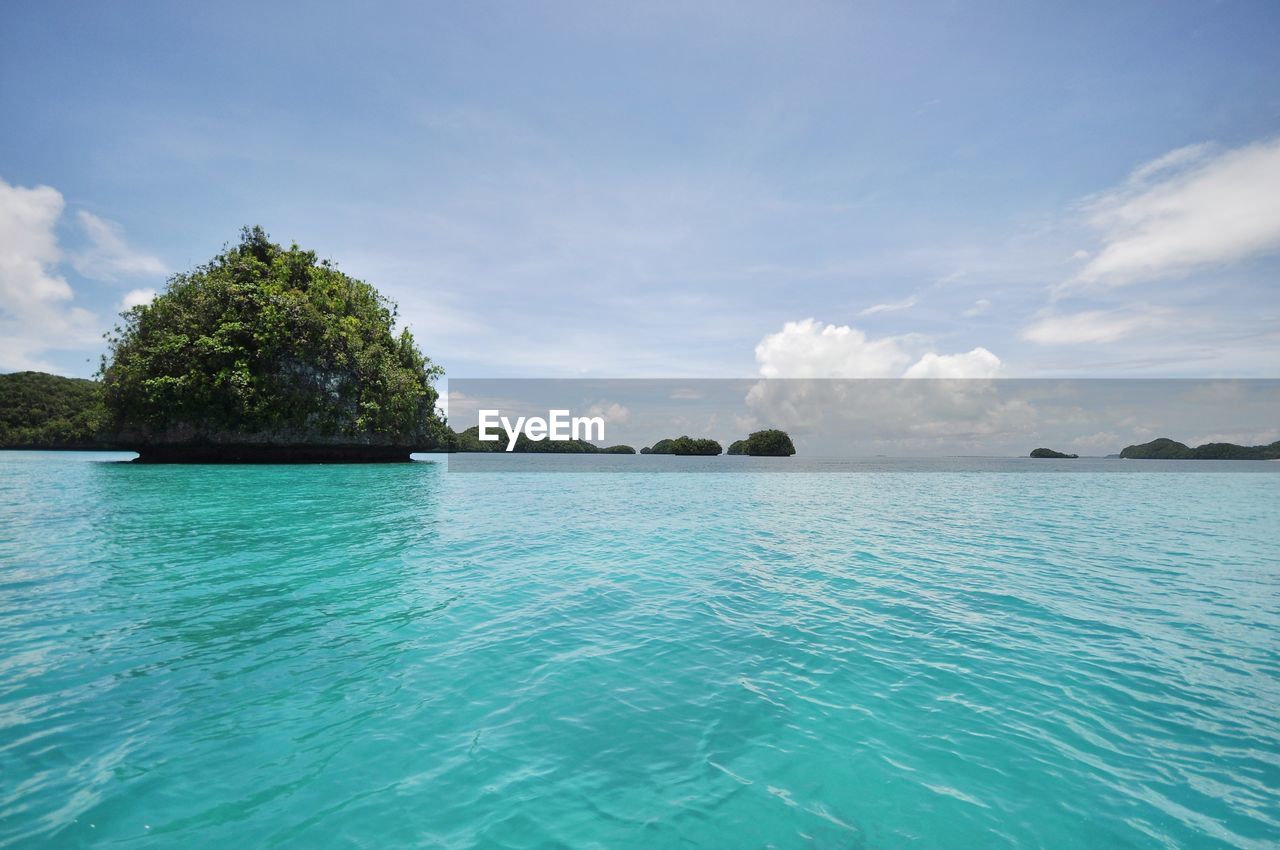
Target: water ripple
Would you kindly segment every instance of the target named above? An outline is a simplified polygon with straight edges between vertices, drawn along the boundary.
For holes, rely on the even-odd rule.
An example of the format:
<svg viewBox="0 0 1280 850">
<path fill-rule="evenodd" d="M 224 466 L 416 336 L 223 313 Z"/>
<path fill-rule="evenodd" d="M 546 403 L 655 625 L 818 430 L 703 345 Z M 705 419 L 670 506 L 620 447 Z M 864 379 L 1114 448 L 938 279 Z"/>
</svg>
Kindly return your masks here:
<svg viewBox="0 0 1280 850">
<path fill-rule="evenodd" d="M 1280 551 L 1280 479 L 1273 475 L 1072 474 L 556 475 L 448 475 L 441 466 L 169 469 L 10 453 L 0 463 L 0 846 L 201 846 L 376 847 L 1270 848 L 1280 835 Z"/>
</svg>

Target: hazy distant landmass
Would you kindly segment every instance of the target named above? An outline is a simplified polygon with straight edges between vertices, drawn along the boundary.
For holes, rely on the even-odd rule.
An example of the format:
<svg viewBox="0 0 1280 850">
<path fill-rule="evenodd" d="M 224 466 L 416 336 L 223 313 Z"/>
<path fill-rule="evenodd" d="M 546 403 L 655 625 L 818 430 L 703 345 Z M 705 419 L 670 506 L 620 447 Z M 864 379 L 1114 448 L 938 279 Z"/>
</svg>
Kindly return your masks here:
<svg viewBox="0 0 1280 850">
<path fill-rule="evenodd" d="M 1074 459 L 1078 458 L 1078 454 L 1070 454 L 1061 452 L 1047 448 L 1036 448 L 1028 455 L 1032 458 L 1047 459 Z"/>
<path fill-rule="evenodd" d="M 671 438 L 659 440 L 651 447 L 646 447 L 641 450 L 641 454 L 698 456 L 715 456 L 721 454 L 723 449 L 720 443 L 711 438 L 692 438 L 686 435 L 676 438 Z"/>
<path fill-rule="evenodd" d="M 1245 446 L 1222 442 L 1208 443 L 1193 448 L 1169 438 L 1159 438 L 1146 443 L 1127 446 L 1120 453 L 1120 458 L 1133 459 L 1198 459 L 1221 460 L 1267 460 L 1280 459 L 1280 440 L 1267 445 Z"/>
<path fill-rule="evenodd" d="M 734 441 L 729 447 L 726 454 L 733 455 L 788 457 L 796 454 L 796 450 L 790 437 L 786 432 L 775 429 L 767 429 L 751 433 L 746 439 Z"/>
<path fill-rule="evenodd" d="M 611 454 L 636 454 L 636 450 L 630 445 L 620 445 L 601 447 L 587 441 L 575 439 L 563 440 L 549 440 L 534 441 L 521 432 L 517 438 L 511 453 Z M 505 433 L 500 433 L 497 440 L 483 441 L 479 439 L 479 425 L 455 433 L 447 439 L 443 450 L 455 453 L 506 453 L 508 444 L 508 439 Z"/>
<path fill-rule="evenodd" d="M 113 447 L 101 434 L 107 418 L 101 383 L 91 380 L 64 377 L 41 372 L 26 371 L 0 375 L 0 449 L 102 449 Z"/>
</svg>

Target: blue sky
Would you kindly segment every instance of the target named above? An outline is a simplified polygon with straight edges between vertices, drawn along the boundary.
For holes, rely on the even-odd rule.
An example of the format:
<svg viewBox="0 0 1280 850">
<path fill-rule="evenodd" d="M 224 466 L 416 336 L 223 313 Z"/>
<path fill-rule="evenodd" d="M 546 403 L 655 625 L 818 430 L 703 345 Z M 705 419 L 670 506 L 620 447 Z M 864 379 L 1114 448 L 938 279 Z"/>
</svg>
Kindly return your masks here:
<svg viewBox="0 0 1280 850">
<path fill-rule="evenodd" d="M 214 253 L 245 224 L 260 223 L 278 240 L 312 247 L 395 298 L 425 352 L 456 377 L 917 376 L 1276 376 L 1280 340 L 1280 7 L 1274 3 L 687 3 L 249 4 L 49 4 L 11 6 L 0 35 L 0 369 L 41 368 L 75 376 L 92 373 L 114 312 Z"/>
</svg>

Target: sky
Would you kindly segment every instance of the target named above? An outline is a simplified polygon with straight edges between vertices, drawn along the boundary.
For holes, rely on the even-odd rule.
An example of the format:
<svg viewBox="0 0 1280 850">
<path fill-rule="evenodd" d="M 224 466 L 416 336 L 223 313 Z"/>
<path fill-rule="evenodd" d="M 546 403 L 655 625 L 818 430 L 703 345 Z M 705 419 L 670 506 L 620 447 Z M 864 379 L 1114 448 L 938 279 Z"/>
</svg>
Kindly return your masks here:
<svg viewBox="0 0 1280 850">
<path fill-rule="evenodd" d="M 9 4 L 0 39 L 0 371 L 32 369 L 91 376 L 117 312 L 161 292 L 169 275 L 208 260 L 245 225 L 260 224 L 277 240 L 314 249 L 394 299 L 425 353 L 455 377 L 1277 377 L 1280 361 L 1280 5 L 1273 2 L 1111 3 L 614 2 L 334 4 L 52 3 Z"/>
</svg>

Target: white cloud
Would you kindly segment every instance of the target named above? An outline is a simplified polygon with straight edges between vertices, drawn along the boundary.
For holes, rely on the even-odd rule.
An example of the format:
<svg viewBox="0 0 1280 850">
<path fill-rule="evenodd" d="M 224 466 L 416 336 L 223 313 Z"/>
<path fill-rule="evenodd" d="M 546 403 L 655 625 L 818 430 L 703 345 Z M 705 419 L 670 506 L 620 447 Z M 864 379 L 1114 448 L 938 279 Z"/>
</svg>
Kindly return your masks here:
<svg viewBox="0 0 1280 850">
<path fill-rule="evenodd" d="M 896 338 L 870 339 L 861 331 L 854 328 L 820 323 L 811 319 L 786 323 L 781 331 L 764 337 L 756 347 L 755 352 L 761 376 L 768 378 L 872 378 L 899 377 L 911 359 Z"/>
<path fill-rule="evenodd" d="M 799 435 L 812 436 L 816 445 L 859 445 L 862 451 L 879 451 L 875 444 L 939 448 L 946 445 L 952 452 L 963 446 L 975 446 L 991 436 L 1033 433 L 1038 421 L 1037 409 L 1028 398 L 1019 398 L 1009 382 L 982 380 L 761 380 L 751 387 L 745 398 L 748 409 L 761 421 Z"/>
<path fill-rule="evenodd" d="M 0 370 L 50 369 L 39 355 L 50 349 L 78 347 L 97 340 L 96 321 L 88 311 L 68 303 L 73 299 L 72 286 L 54 270 L 61 258 L 55 228 L 65 205 L 58 190 L 45 186 L 30 188 L 16 187 L 0 179 Z"/>
<path fill-rule="evenodd" d="M 1280 428 L 1262 431 L 1234 432 L 1218 432 L 1201 434 L 1185 441 L 1186 445 L 1194 447 L 1208 443 L 1216 443 L 1223 442 L 1246 446 L 1269 445 L 1280 438 Z"/>
<path fill-rule="evenodd" d="M 884 303 L 874 305 L 859 312 L 858 316 L 863 317 L 879 313 L 904 310 L 914 306 L 918 303 L 918 299 L 915 295 L 898 302 Z"/>
<path fill-rule="evenodd" d="M 976 300 L 972 306 L 964 311 L 962 315 L 971 318 L 986 312 L 991 307 L 991 301 L 984 298 Z"/>
<path fill-rule="evenodd" d="M 123 298 L 120 305 L 121 310 L 128 310 L 134 307 L 149 304 L 157 295 L 157 290 L 150 288 L 131 289 Z"/>
<path fill-rule="evenodd" d="M 1250 145 L 1213 155 L 1204 144 L 1178 149 L 1136 169 L 1125 185 L 1093 199 L 1089 206 L 1089 222 L 1101 235 L 1102 244 L 1072 281 L 1059 288 L 1059 292 L 1083 285 L 1121 285 L 1182 274 L 1201 268 L 1226 264 L 1280 250 L 1280 139 Z"/>
<path fill-rule="evenodd" d="M 938 355 L 931 352 L 925 354 L 903 374 L 905 378 L 955 379 L 984 378 L 993 378 L 998 374 L 1001 364 L 1000 359 L 990 351 L 979 346 L 966 353 L 947 355 Z"/>
<path fill-rule="evenodd" d="M 907 377 L 988 378 L 996 374 L 1000 366 L 1000 359 L 985 348 L 976 348 L 966 353 L 946 355 L 927 352 L 914 361 L 906 347 L 908 338 L 900 337 L 868 338 L 865 333 L 855 328 L 821 323 L 811 318 L 800 321 L 786 323 L 781 331 L 767 336 L 756 346 L 755 353 L 761 375 L 766 378 L 892 378 Z"/>
<path fill-rule="evenodd" d="M 1114 431 L 1100 431 L 1089 435 L 1073 438 L 1068 446 L 1080 453 L 1090 455 L 1118 453 L 1121 448 L 1127 444 L 1126 438 Z"/>
<path fill-rule="evenodd" d="M 69 300 L 72 296 L 71 287 L 63 278 L 52 273 L 49 268 L 59 262 L 60 254 L 54 229 L 64 207 L 62 195 L 52 187 L 42 186 L 31 189 L 12 186 L 0 180 L 0 292 L 4 297 L 5 306 L 11 310 L 27 309 L 53 302 Z"/>
<path fill-rule="evenodd" d="M 79 273 L 87 277 L 99 280 L 115 280 L 121 277 L 151 276 L 162 277 L 168 273 L 167 266 L 158 258 L 134 250 L 125 242 L 118 224 L 98 217 L 86 211 L 79 211 L 77 217 L 90 243 L 90 247 L 72 257 L 72 264 Z"/>
<path fill-rule="evenodd" d="M 602 401 L 590 406 L 587 411 L 587 415 L 592 417 L 601 416 L 610 424 L 624 424 L 631 419 L 631 410 L 620 403 Z"/>
<path fill-rule="evenodd" d="M 1136 332 L 1160 324 L 1161 320 L 1154 315 L 1121 314 L 1100 310 L 1070 314 L 1046 316 L 1023 329 L 1021 337 L 1026 340 L 1045 345 L 1067 345 L 1087 343 L 1109 343 L 1130 336 Z"/>
<path fill-rule="evenodd" d="M 99 317 L 74 303 L 73 287 L 58 271 L 59 265 L 67 261 L 82 274 L 108 280 L 118 275 L 164 275 L 164 266 L 158 259 L 130 250 L 114 224 L 84 212 L 77 216 L 92 246 L 87 251 L 68 256 L 59 246 L 57 229 L 66 205 L 60 191 L 48 186 L 29 188 L 14 186 L 0 179 L 0 370 L 54 369 L 43 357 L 45 351 L 94 349 L 101 344 Z M 152 288 L 137 288 L 124 295 L 121 305 L 124 309 L 148 301 L 156 295 Z"/>
<path fill-rule="evenodd" d="M 1199 143 L 1175 149 L 1140 166 L 1133 171 L 1130 177 L 1130 183 L 1140 183 L 1149 179 L 1160 173 L 1183 167 L 1202 159 L 1212 150 L 1212 145 L 1205 143 Z"/>
</svg>

